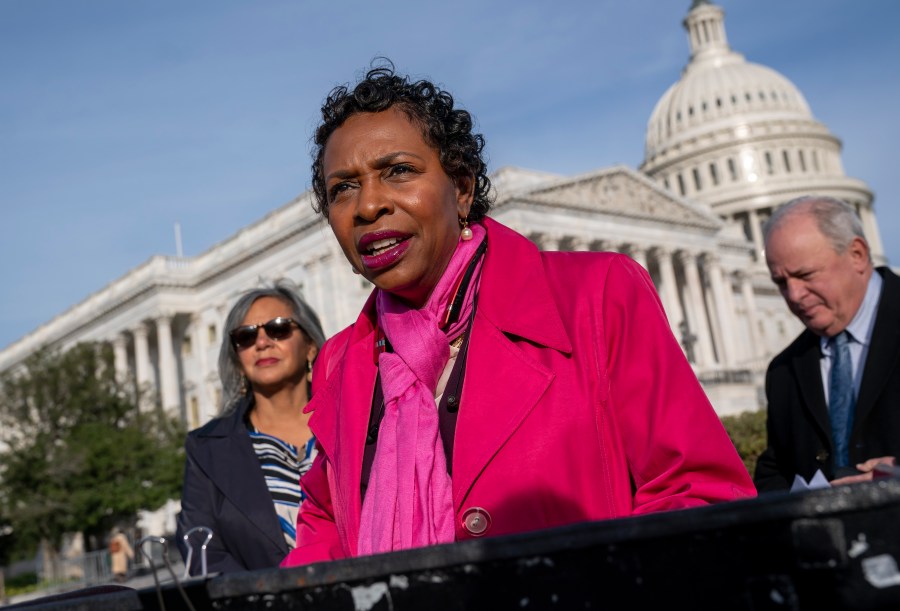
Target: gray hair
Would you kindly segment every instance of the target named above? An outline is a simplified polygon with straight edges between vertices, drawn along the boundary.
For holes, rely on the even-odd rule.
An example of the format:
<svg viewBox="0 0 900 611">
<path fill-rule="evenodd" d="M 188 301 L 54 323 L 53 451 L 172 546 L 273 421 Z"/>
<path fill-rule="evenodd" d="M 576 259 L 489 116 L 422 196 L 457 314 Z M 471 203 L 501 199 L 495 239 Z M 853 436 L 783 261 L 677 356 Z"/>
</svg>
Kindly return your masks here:
<svg viewBox="0 0 900 611">
<path fill-rule="evenodd" d="M 296 287 L 288 280 L 279 280 L 273 286 L 254 289 L 241 295 L 230 311 L 225 321 L 218 361 L 219 374 L 223 389 L 222 403 L 220 415 L 227 415 L 233 410 L 244 393 L 244 377 L 241 370 L 239 358 L 230 337 L 230 331 L 239 326 L 245 318 L 252 305 L 259 299 L 265 297 L 272 297 L 289 305 L 292 311 L 292 317 L 299 325 L 302 332 L 320 348 L 326 340 L 318 317 L 314 311 L 297 293 Z"/>
<path fill-rule="evenodd" d="M 832 197 L 812 195 L 806 195 L 789 201 L 776 209 L 763 227 L 764 243 L 768 244 L 772 232 L 790 217 L 801 214 L 807 214 L 814 218 L 820 231 L 831 243 L 834 250 L 843 254 L 857 236 L 869 246 L 864 234 L 861 221 L 853 207 L 845 201 Z M 869 255 L 871 262 L 871 251 Z"/>
</svg>

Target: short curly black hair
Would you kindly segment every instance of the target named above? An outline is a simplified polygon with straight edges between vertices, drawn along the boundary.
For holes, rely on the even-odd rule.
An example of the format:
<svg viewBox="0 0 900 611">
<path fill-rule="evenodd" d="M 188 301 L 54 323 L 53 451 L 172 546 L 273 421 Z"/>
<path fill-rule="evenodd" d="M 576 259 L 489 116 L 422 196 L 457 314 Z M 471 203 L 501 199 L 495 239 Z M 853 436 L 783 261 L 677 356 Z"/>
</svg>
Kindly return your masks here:
<svg viewBox="0 0 900 611">
<path fill-rule="evenodd" d="M 384 65 L 373 66 L 352 90 L 346 85 L 336 87 L 329 94 L 321 109 L 322 123 L 317 127 L 314 137 L 314 160 L 312 164 L 312 185 L 316 201 L 312 207 L 327 218 L 328 204 L 323 164 L 326 143 L 333 132 L 354 114 L 380 112 L 396 106 L 421 127 L 425 141 L 437 150 L 443 170 L 454 181 L 469 177 L 474 178 L 474 198 L 468 217 L 468 221 L 479 221 L 487 215 L 491 206 L 491 182 L 487 175 L 487 166 L 482 157 L 484 139 L 482 135 L 472 132 L 473 121 L 469 112 L 454 107 L 454 100 L 450 94 L 427 80 L 411 82 L 408 76 L 397 75 L 390 60 L 384 60 Z"/>
</svg>

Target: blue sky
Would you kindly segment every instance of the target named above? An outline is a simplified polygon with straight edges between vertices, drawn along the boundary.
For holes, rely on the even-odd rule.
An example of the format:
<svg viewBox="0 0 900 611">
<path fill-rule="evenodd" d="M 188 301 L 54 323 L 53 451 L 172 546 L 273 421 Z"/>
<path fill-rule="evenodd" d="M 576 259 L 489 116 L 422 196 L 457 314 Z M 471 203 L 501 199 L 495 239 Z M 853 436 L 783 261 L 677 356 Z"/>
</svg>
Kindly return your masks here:
<svg viewBox="0 0 900 611">
<path fill-rule="evenodd" d="M 354 80 L 376 55 L 390 56 L 401 71 L 442 83 L 474 114 L 485 137 L 492 170 L 509 164 L 571 175 L 621 162 L 636 167 L 642 161 L 645 126 L 654 105 L 688 61 L 688 43 L 681 25 L 691 0 L 599 0 L 559 2 L 514 1 L 433 3 L 294 0 L 237 1 L 233 0 L 3 0 L 0 4 L 0 276 L 0 347 L 7 345 L 156 254 L 175 254 L 174 223 L 181 223 L 185 255 L 198 254 L 309 188 L 309 141 L 320 103 L 332 86 Z M 722 0 L 730 45 L 751 61 L 771 66 L 792 80 L 804 93 L 816 117 L 844 141 L 844 169 L 876 191 L 876 209 L 890 262 L 900 265 L 900 193 L 894 163 L 900 141 L 900 36 L 900 4 L 894 0 Z"/>
</svg>

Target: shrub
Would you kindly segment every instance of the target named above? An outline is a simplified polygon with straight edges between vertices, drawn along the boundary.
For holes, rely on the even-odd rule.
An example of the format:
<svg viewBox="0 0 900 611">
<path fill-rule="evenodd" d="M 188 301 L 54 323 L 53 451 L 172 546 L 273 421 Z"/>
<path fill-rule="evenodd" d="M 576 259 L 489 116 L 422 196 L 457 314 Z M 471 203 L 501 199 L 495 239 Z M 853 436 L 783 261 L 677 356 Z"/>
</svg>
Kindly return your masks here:
<svg viewBox="0 0 900 611">
<path fill-rule="evenodd" d="M 721 420 L 730 438 L 749 473 L 753 475 L 758 457 L 765 449 L 767 444 L 766 421 L 766 409 L 750 412 L 746 412 L 733 416 L 725 416 Z"/>
<path fill-rule="evenodd" d="M 6 580 L 6 584 L 7 588 L 20 588 L 39 584 L 38 583 L 38 577 L 36 572 L 28 572 L 12 577 L 8 577 Z"/>
</svg>

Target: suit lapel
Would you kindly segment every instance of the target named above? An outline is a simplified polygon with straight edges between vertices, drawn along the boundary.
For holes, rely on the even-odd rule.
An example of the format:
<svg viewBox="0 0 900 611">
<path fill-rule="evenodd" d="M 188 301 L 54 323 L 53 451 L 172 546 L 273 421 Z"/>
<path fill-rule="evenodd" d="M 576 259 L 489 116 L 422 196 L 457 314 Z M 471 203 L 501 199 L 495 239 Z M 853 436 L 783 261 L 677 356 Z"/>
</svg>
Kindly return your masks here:
<svg viewBox="0 0 900 611">
<path fill-rule="evenodd" d="M 254 451 L 243 420 L 246 404 L 241 404 L 231 417 L 223 421 L 207 438 L 202 452 L 197 455 L 198 463 L 226 498 L 257 528 L 286 554 L 288 550 L 258 458 Z"/>
<path fill-rule="evenodd" d="M 804 407 L 818 426 L 824 438 L 831 440 L 830 423 L 821 372 L 821 354 L 818 337 L 808 331 L 804 331 L 807 338 L 804 350 L 793 359 L 793 367 L 798 380 L 798 387 L 802 396 Z"/>
<path fill-rule="evenodd" d="M 884 282 L 872 334 L 871 341 L 864 368 L 855 414 L 854 429 L 862 425 L 875 404 L 892 371 L 896 371 L 897 362 L 900 357 L 900 279 L 888 270 L 883 273 Z"/>
</svg>

